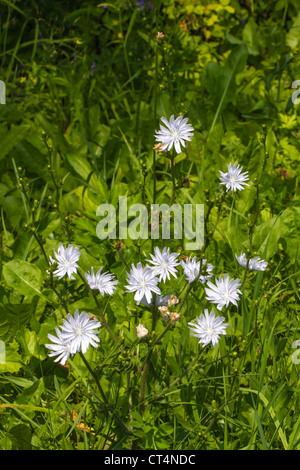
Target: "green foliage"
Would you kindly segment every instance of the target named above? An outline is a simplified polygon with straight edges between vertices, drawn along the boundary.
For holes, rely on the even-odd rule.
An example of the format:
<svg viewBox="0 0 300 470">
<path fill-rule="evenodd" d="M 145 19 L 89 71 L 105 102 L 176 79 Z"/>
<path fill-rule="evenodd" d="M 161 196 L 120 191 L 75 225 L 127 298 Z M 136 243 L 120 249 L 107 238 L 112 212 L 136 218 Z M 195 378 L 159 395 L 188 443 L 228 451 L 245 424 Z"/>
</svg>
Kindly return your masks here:
<svg viewBox="0 0 300 470">
<path fill-rule="evenodd" d="M 300 210 L 299 185 L 299 108 L 292 101 L 292 82 L 300 80 L 299 39 L 300 19 L 297 0 L 272 2 L 261 0 L 257 2 L 174 0 L 155 0 L 151 3 L 122 0 L 102 4 L 93 0 L 65 2 L 1 1 L 0 78 L 6 85 L 6 105 L 0 105 L 0 198 L 1 220 L 0 301 L 0 448 L 8 450 L 53 449 L 151 449 L 300 450 L 299 388 L 299 364 L 293 362 L 294 342 L 299 339 L 299 258 Z M 153 331 L 153 311 L 136 303 L 124 288 L 128 267 L 148 258 L 155 245 L 162 247 L 162 240 L 99 239 L 96 232 L 98 206 L 106 202 L 118 208 L 120 196 L 127 196 L 128 204 L 142 203 L 150 210 L 151 203 L 205 204 L 205 244 L 203 250 L 187 251 L 184 239 L 163 242 L 182 259 L 186 256 L 202 256 L 215 266 L 214 276 L 226 273 L 243 281 L 243 294 L 237 307 L 231 306 L 223 312 L 230 327 L 215 349 L 210 345 L 203 349 L 191 335 L 187 325 L 208 308 L 202 284 L 193 285 L 185 299 L 180 318 L 164 335 L 164 321 L 157 317 Z M 89 348 L 83 359 L 78 353 L 64 367 L 48 356 L 49 337 L 67 314 L 78 309 L 96 316 L 102 323 L 99 349 Z M 79 246 L 81 255 L 79 263 L 82 276 L 92 267 L 114 273 L 120 281 L 114 296 L 94 297 L 81 277 L 57 279 L 48 261 L 60 244 Z M 173 168 L 168 154 L 153 151 L 154 135 L 162 116 L 186 115 L 194 128 L 194 137 L 183 152 L 175 157 Z M 219 170 L 225 172 L 229 163 L 240 164 L 249 174 L 249 187 L 237 192 L 224 192 L 219 180 Z M 235 259 L 244 250 L 248 258 L 258 256 L 269 262 L 266 272 L 245 271 Z M 171 293 L 185 297 L 183 274 L 163 287 L 163 295 Z M 141 403 L 141 378 L 145 363 L 149 365 L 145 394 Z M 146 340 L 136 338 L 136 326 L 141 322 L 150 332 Z M 108 402 L 104 402 L 96 381 L 100 383 Z M 160 41 L 156 36 L 159 31 L 165 35 Z"/>
</svg>

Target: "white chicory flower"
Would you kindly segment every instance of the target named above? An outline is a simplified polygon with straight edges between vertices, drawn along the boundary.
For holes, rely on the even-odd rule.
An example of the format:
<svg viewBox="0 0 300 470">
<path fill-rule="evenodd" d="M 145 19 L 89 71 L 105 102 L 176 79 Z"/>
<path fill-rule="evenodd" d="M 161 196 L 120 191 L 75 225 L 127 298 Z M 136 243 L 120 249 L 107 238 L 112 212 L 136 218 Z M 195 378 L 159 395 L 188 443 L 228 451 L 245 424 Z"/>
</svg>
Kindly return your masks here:
<svg viewBox="0 0 300 470">
<path fill-rule="evenodd" d="M 193 333 L 190 333 L 195 337 L 199 338 L 199 342 L 204 347 L 210 343 L 215 347 L 218 343 L 220 335 L 225 335 L 226 333 L 225 329 L 229 326 L 227 323 L 224 323 L 225 318 L 222 316 L 218 316 L 216 317 L 214 312 L 209 312 L 206 308 L 202 314 L 197 318 L 195 323 L 191 322 L 187 323 L 190 325 L 189 327 Z"/>
<path fill-rule="evenodd" d="M 174 119 L 174 115 L 171 115 L 169 122 L 164 116 L 161 119 L 165 126 L 160 124 L 160 129 L 156 131 L 156 141 L 162 143 L 162 151 L 166 150 L 170 151 L 174 144 L 174 147 L 177 154 L 181 153 L 181 146 L 185 148 L 185 141 L 191 141 L 191 137 L 193 136 L 193 127 L 189 124 L 187 124 L 189 118 L 183 118 L 183 116 L 180 116 L 176 119 Z"/>
</svg>

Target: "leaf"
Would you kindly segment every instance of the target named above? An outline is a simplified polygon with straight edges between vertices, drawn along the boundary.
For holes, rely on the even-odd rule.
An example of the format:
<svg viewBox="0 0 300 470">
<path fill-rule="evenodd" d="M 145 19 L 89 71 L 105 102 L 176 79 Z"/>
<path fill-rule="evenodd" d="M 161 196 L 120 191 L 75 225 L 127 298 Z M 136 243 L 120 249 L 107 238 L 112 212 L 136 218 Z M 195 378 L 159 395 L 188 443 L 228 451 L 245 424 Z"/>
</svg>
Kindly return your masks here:
<svg viewBox="0 0 300 470">
<path fill-rule="evenodd" d="M 11 341 L 15 336 L 18 331 L 24 326 L 29 323 L 33 313 L 34 307 L 32 304 L 8 304 L 0 305 L 0 339 L 7 342 Z"/>
<path fill-rule="evenodd" d="M 18 386 L 23 388 L 27 388 L 33 385 L 33 381 L 22 377 L 4 376 L 4 378 L 5 382 L 9 382 L 14 384 Z"/>
<path fill-rule="evenodd" d="M 21 294 L 28 296 L 32 296 L 36 295 L 43 296 L 40 290 L 42 285 L 43 277 L 42 271 L 36 266 L 33 265 L 28 262 L 21 260 L 12 260 L 4 265 L 3 270 L 3 274 L 6 281 L 9 286 L 13 288 Z"/>
<path fill-rule="evenodd" d="M 9 153 L 18 143 L 24 139 L 30 128 L 28 125 L 21 125 L 16 126 L 12 126 L 10 130 L 5 132 L 5 136 L 1 135 L 1 147 L 0 160 L 4 159 Z"/>
<path fill-rule="evenodd" d="M 247 45 L 249 54 L 251 55 L 255 55 L 255 56 L 259 54 L 259 33 L 258 28 L 253 18 L 250 18 L 246 25 L 245 26 L 242 34 L 244 43 Z"/>
<path fill-rule="evenodd" d="M 18 341 L 22 347 L 22 358 L 24 363 L 28 363 L 32 356 L 33 356 L 41 360 L 45 359 L 47 357 L 45 352 L 41 352 L 37 341 L 37 335 L 35 331 L 31 331 L 27 328 L 24 328 L 17 338 Z"/>
<path fill-rule="evenodd" d="M 93 172 L 93 170 L 86 156 L 86 147 L 85 145 L 78 148 L 72 152 L 69 152 L 66 157 L 67 157 L 68 162 L 78 175 L 82 177 L 84 181 L 86 181 L 91 173 Z"/>
<path fill-rule="evenodd" d="M 22 424 L 18 424 L 14 426 L 8 431 L 8 434 L 11 440 L 12 444 L 12 450 L 30 450 L 32 449 L 31 442 L 32 434 L 30 429 L 28 425 Z"/>
<path fill-rule="evenodd" d="M 300 209 L 296 207 L 288 207 L 279 216 L 275 216 L 262 224 L 256 227 L 253 238 L 253 244 L 260 253 L 264 253 L 265 258 L 268 259 L 275 254 L 280 239 L 286 240 L 287 245 L 286 250 L 293 259 L 299 251 L 299 234 L 300 230 L 299 223 L 299 219 Z"/>
<path fill-rule="evenodd" d="M 34 405 L 39 405 L 41 397 L 45 390 L 44 378 L 40 378 L 40 379 L 36 381 L 29 387 L 28 387 L 17 396 L 15 401 L 17 404 Z"/>
<path fill-rule="evenodd" d="M 253 178 L 260 170 L 261 166 L 264 156 L 264 147 L 259 134 L 257 132 L 254 137 L 250 141 L 245 152 L 244 153 L 242 158 L 240 162 L 241 166 L 245 167 L 249 173 L 250 177 Z"/>
<path fill-rule="evenodd" d="M 234 101 L 236 89 L 235 82 L 236 75 L 242 71 L 245 67 L 248 55 L 246 46 L 240 45 L 234 48 L 227 59 L 226 64 L 222 67 L 214 62 L 209 62 L 206 67 L 206 83 L 209 91 L 213 98 L 214 106 L 217 107 L 216 111 L 210 131 L 212 131 L 221 112 L 225 108 L 228 103 Z"/>
<path fill-rule="evenodd" d="M 9 344 L 5 343 L 5 359 L 4 363 L 0 362 L 0 373 L 6 372 L 13 373 L 18 372 L 22 365 L 21 361 L 21 357 L 17 351 L 18 347 L 17 341 L 13 341 L 15 342 Z"/>
</svg>

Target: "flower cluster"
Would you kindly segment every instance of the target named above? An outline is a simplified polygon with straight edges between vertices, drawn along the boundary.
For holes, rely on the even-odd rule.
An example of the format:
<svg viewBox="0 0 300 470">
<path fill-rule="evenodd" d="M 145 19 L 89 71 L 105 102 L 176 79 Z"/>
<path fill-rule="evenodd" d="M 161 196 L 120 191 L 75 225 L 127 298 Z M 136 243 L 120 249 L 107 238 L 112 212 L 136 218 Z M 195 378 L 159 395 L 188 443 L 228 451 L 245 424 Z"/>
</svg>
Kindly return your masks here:
<svg viewBox="0 0 300 470">
<path fill-rule="evenodd" d="M 185 276 L 188 283 L 193 283 L 196 279 L 200 281 L 198 282 L 204 283 L 213 275 L 212 272 L 214 266 L 210 264 L 204 259 L 198 262 L 195 256 L 191 260 L 189 256 L 186 260 L 181 261 L 181 265 L 183 268 Z M 200 275 L 200 272 L 204 270 L 206 271 L 204 275 Z"/>
<path fill-rule="evenodd" d="M 265 271 L 269 263 L 265 261 L 260 259 L 260 257 L 256 257 L 251 259 L 247 262 L 246 256 L 244 252 L 242 252 L 240 256 L 235 255 L 238 262 L 242 267 L 246 268 L 248 262 L 248 268 L 249 270 L 260 271 Z"/>
<path fill-rule="evenodd" d="M 174 311 L 175 306 L 180 300 L 173 294 L 163 295 L 161 284 L 171 280 L 171 277 L 176 279 L 181 268 L 189 290 L 196 283 L 202 284 L 207 301 L 215 305 L 219 311 L 231 304 L 236 307 L 242 293 L 240 279 L 230 278 L 229 274 L 221 275 L 212 282 L 214 266 L 205 259 L 197 260 L 196 256 L 179 259 L 179 253 L 170 253 L 170 248 L 165 247 L 161 250 L 156 246 L 144 265 L 140 262 L 133 264 L 127 273 L 127 280 L 124 286 L 127 293 L 133 294 L 137 305 L 141 304 L 153 310 L 159 309 L 162 319 L 174 324 L 180 320 L 180 314 Z M 80 352 L 85 353 L 90 345 L 97 347 L 99 342 L 98 333 L 95 329 L 101 326 L 100 322 L 93 320 L 83 311 L 80 315 L 77 309 L 74 316 L 68 314 L 61 328 L 56 328 L 56 337 L 48 335 L 54 343 L 46 346 L 51 350 L 50 356 L 57 356 L 56 360 L 64 364 L 70 355 Z M 194 128 L 188 123 L 188 119 L 180 116 L 175 119 L 173 114 L 169 121 L 164 117 L 160 118 L 163 124 L 156 132 L 155 137 L 157 142 L 155 151 L 169 152 L 173 147 L 178 155 L 193 136 Z M 195 337 L 199 338 L 199 342 L 204 346 L 210 343 L 215 347 L 220 336 L 226 334 L 225 330 L 229 325 L 224 322 L 225 318 L 205 309 L 194 322 L 190 322 L 189 326 Z M 52 270 L 53 275 L 59 279 L 67 275 L 71 281 L 77 272 L 80 255 L 79 249 L 70 244 L 66 248 L 60 243 L 57 252 L 53 251 L 55 259 L 50 256 L 50 265 L 56 264 L 56 270 Z M 96 290 L 102 295 L 113 295 L 119 282 L 109 271 L 103 273 L 101 267 L 96 273 L 93 266 L 90 271 L 85 273 L 84 279 L 91 290 Z M 230 190 L 235 192 L 245 189 L 249 184 L 245 182 L 249 179 L 248 172 L 242 172 L 242 168 L 238 165 L 229 163 L 227 173 L 220 171 L 220 184 L 226 186 L 226 192 Z M 264 271 L 269 263 L 257 257 L 248 260 L 243 252 L 239 256 L 235 255 L 238 262 L 242 267 L 255 271 Z M 148 331 L 144 324 L 140 324 L 135 328 L 138 339 L 147 338 Z"/>
<path fill-rule="evenodd" d="M 101 327 L 101 323 L 99 321 L 91 319 L 90 315 L 83 312 L 79 313 L 78 308 L 73 316 L 69 313 L 66 319 L 63 320 L 63 324 L 60 330 L 57 326 L 56 329 L 57 338 L 49 333 L 48 338 L 54 343 L 46 344 L 46 347 L 51 350 L 48 356 L 59 356 L 55 359 L 55 363 L 59 361 L 63 366 L 71 355 L 72 356 L 77 352 L 82 352 L 83 354 L 88 350 L 90 343 L 93 347 L 97 347 L 100 340 L 98 337 L 99 331 L 94 329 Z"/>
</svg>

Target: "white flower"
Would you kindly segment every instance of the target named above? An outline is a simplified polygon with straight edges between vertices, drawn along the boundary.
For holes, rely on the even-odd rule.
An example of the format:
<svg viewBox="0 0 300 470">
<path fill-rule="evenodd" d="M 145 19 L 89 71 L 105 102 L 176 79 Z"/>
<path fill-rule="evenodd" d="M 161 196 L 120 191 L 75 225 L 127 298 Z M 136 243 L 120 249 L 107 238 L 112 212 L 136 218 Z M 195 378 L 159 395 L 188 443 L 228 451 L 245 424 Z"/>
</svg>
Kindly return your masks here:
<svg viewBox="0 0 300 470">
<path fill-rule="evenodd" d="M 159 308 L 160 307 L 166 305 L 170 296 L 171 295 L 162 296 L 164 295 L 156 295 L 155 298 L 155 306 Z M 149 304 L 147 301 L 145 296 L 143 296 L 143 298 L 138 302 L 145 305 L 150 308 L 153 306 L 153 299 Z"/>
<path fill-rule="evenodd" d="M 152 269 L 148 266 L 142 267 L 142 265 L 139 261 L 136 268 L 132 263 L 132 268 L 128 274 L 127 272 L 128 280 L 128 285 L 124 287 L 131 293 L 135 292 L 134 298 L 139 305 L 144 296 L 149 305 L 152 299 L 152 291 L 156 294 L 161 295 L 161 291 L 157 286 L 159 280 L 153 273 Z"/>
<path fill-rule="evenodd" d="M 220 180 L 222 181 L 221 184 L 226 184 L 226 188 L 227 192 L 230 189 L 235 191 L 237 190 L 241 190 L 246 189 L 242 186 L 249 186 L 245 181 L 249 179 L 248 174 L 248 172 L 241 173 L 242 169 L 242 167 L 236 166 L 234 163 L 233 167 L 230 162 L 228 166 L 228 171 L 227 173 L 223 173 L 223 172 L 219 170 L 221 176 Z"/>
<path fill-rule="evenodd" d="M 196 278 L 199 274 L 199 272 L 203 269 L 204 265 L 206 267 L 206 271 L 205 275 L 200 275 L 198 279 L 201 283 L 205 283 L 213 274 L 210 272 L 213 270 L 214 266 L 206 262 L 208 261 L 204 259 L 203 260 L 197 261 L 196 257 L 193 257 L 191 260 L 190 257 L 185 261 L 181 261 L 181 265 L 183 268 L 186 279 L 189 283 L 192 283 Z"/>
<path fill-rule="evenodd" d="M 268 265 L 268 262 L 260 259 L 261 258 L 257 257 L 249 260 L 248 266 L 249 270 L 260 271 L 265 271 Z M 239 264 L 245 268 L 247 264 L 246 254 L 242 252 L 240 256 L 235 255 L 237 260 Z"/>
<path fill-rule="evenodd" d="M 94 269 L 92 266 L 91 270 L 91 274 L 86 272 L 85 276 L 91 289 L 98 289 L 103 296 L 106 293 L 110 295 L 113 295 L 114 291 L 114 289 L 116 289 L 115 285 L 118 284 L 118 280 L 113 280 L 114 276 L 114 275 L 108 272 L 101 274 L 101 272 L 103 268 L 100 268 L 96 274 L 94 273 Z"/>
<path fill-rule="evenodd" d="M 227 273 L 223 281 L 222 276 L 218 279 L 216 279 L 216 285 L 209 281 L 207 283 L 208 288 L 204 288 L 207 295 L 206 299 L 211 302 L 217 305 L 217 309 L 220 310 L 225 306 L 227 307 L 230 302 L 237 306 L 237 300 L 239 300 L 239 295 L 241 292 L 238 288 L 240 285 L 240 279 L 233 279 L 229 280 L 229 276 Z"/>
<path fill-rule="evenodd" d="M 149 329 L 145 328 L 144 324 L 140 324 L 136 327 L 137 337 L 141 339 L 147 336 L 148 334 L 148 330 Z"/>
<path fill-rule="evenodd" d="M 58 253 L 54 252 L 55 257 L 57 262 L 57 270 L 53 274 L 60 279 L 68 273 L 69 279 L 74 279 L 72 274 L 77 272 L 77 268 L 79 267 L 77 263 L 80 257 L 80 253 L 78 247 L 73 247 L 70 243 L 66 249 L 65 249 L 61 243 L 58 248 Z M 50 257 L 50 264 L 54 263 L 53 257 Z"/>
<path fill-rule="evenodd" d="M 45 346 L 53 352 L 48 353 L 49 357 L 55 356 L 59 356 L 53 361 L 57 362 L 60 361 L 60 364 L 63 365 L 65 364 L 71 354 L 71 344 L 70 342 L 66 342 L 62 336 L 61 331 L 60 331 L 57 326 L 55 329 L 57 334 L 57 337 L 54 336 L 50 334 L 48 334 L 48 338 L 55 344 L 46 344 Z"/>
<path fill-rule="evenodd" d="M 225 335 L 226 333 L 225 329 L 229 326 L 227 323 L 224 323 L 224 316 L 216 317 L 214 311 L 210 312 L 206 309 L 204 310 L 204 315 L 202 314 L 196 319 L 196 323 L 189 322 L 190 328 L 193 331 L 192 336 L 199 338 L 199 343 L 201 343 L 204 347 L 211 342 L 214 348 L 218 343 L 219 337 L 221 334 Z"/>
<path fill-rule="evenodd" d="M 150 254 L 152 259 L 147 261 L 154 265 L 151 269 L 153 270 L 154 275 L 159 275 L 159 281 L 163 280 L 165 283 L 167 277 L 170 281 L 170 274 L 177 278 L 176 274 L 177 270 L 174 268 L 180 264 L 177 258 L 180 255 L 175 253 L 171 254 L 169 248 L 164 247 L 161 253 L 158 247 L 154 248 L 155 255 Z"/>
<path fill-rule="evenodd" d="M 89 315 L 84 312 L 80 314 L 78 308 L 75 312 L 74 317 L 69 313 L 66 319 L 64 319 L 62 327 L 61 338 L 66 342 L 70 342 L 70 349 L 71 355 L 81 351 L 84 354 L 87 350 L 90 344 L 94 347 L 98 347 L 100 340 L 98 337 L 99 331 L 94 329 L 101 327 L 101 323 L 96 320 L 92 320 Z"/>
<path fill-rule="evenodd" d="M 177 154 L 181 153 L 181 145 L 185 148 L 185 140 L 190 142 L 193 135 L 192 131 L 195 129 L 189 124 L 187 124 L 189 118 L 184 118 L 180 116 L 174 121 L 174 115 L 172 115 L 169 121 L 164 117 L 161 118 L 161 121 L 165 124 L 166 128 L 160 124 L 160 130 L 156 131 L 156 141 L 162 142 L 162 151 L 167 150 L 169 151 L 172 147 L 174 145 Z"/>
</svg>

